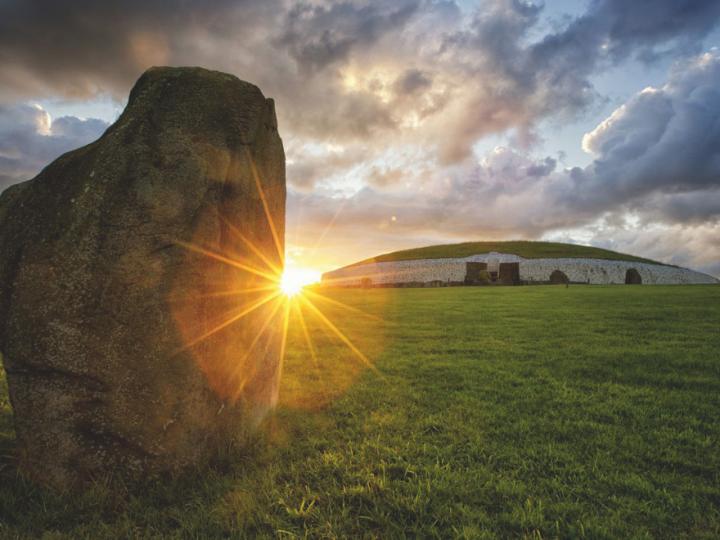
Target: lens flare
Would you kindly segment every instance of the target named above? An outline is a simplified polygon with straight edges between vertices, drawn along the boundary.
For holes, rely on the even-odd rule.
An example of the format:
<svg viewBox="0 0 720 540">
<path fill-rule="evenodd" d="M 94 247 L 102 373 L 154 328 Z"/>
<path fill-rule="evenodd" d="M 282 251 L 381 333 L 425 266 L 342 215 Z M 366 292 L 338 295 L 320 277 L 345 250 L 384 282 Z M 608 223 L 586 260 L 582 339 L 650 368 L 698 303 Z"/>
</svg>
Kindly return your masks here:
<svg viewBox="0 0 720 540">
<path fill-rule="evenodd" d="M 290 267 L 285 269 L 281 277 L 279 285 L 283 294 L 288 297 L 293 297 L 297 295 L 307 286 L 316 283 L 320 281 L 320 273 L 314 270 L 305 268 L 294 268 Z"/>
<path fill-rule="evenodd" d="M 252 230 L 241 229 L 231 221 L 231 213 L 219 212 L 214 217 L 222 230 L 221 241 L 208 246 L 178 239 L 173 243 L 187 251 L 187 256 L 203 260 L 200 283 L 195 273 L 186 280 L 180 280 L 169 296 L 177 324 L 183 338 L 183 345 L 176 354 L 190 351 L 214 391 L 231 404 L 241 403 L 253 410 L 264 411 L 278 400 L 280 385 L 287 391 L 286 405 L 312 408 L 323 406 L 349 386 L 362 370 L 369 368 L 382 378 L 366 354 L 337 324 L 357 314 L 384 323 L 380 318 L 334 299 L 332 289 L 307 286 L 321 283 L 321 273 L 311 268 L 297 266 L 284 252 L 284 227 L 276 227 L 260 175 L 249 152 L 247 157 L 262 206 L 260 214 L 266 219 L 268 232 L 262 244 Z M 289 333 L 308 347 L 287 349 Z M 317 340 L 324 348 L 332 347 L 332 355 L 319 355 Z M 286 377 L 283 372 L 286 355 L 293 360 Z M 383 323 L 370 334 L 377 341 Z M 278 363 L 265 360 L 278 354 Z M 338 357 L 355 361 L 338 361 Z M 336 215 L 326 229 L 331 227 Z"/>
</svg>

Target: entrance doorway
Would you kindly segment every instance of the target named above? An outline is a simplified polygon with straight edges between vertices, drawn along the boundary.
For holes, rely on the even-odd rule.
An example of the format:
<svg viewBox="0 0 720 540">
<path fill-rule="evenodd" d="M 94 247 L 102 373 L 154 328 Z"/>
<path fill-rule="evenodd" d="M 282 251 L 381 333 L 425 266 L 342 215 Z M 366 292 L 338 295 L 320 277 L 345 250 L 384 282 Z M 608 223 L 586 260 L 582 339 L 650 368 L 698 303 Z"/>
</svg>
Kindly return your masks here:
<svg viewBox="0 0 720 540">
<path fill-rule="evenodd" d="M 625 284 L 642 284 L 642 279 L 637 269 L 631 268 L 626 271 Z"/>
</svg>

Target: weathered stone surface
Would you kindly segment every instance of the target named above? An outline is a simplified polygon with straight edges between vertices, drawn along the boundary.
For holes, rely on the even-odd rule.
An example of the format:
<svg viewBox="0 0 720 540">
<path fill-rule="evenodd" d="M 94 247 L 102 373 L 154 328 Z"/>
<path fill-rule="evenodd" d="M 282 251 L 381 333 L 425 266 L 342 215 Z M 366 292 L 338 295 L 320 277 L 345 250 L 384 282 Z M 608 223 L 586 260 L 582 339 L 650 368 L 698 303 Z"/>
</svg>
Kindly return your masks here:
<svg viewBox="0 0 720 540">
<path fill-rule="evenodd" d="M 132 477 L 172 470 L 203 461 L 228 444 L 239 442 L 277 399 L 279 362 L 278 305 L 272 300 L 241 316 L 276 288 L 272 277 L 281 265 L 285 202 L 285 163 L 272 100 L 266 99 L 257 87 L 226 74 L 195 68 L 152 68 L 137 81 L 122 116 L 98 141 L 60 157 L 32 180 L 9 188 L 0 196 L 0 349 L 4 356 L 22 467 L 36 479 L 60 487 L 110 472 Z M 193 245 L 242 263 L 239 267 L 196 252 Z M 270 214 L 276 228 L 274 234 L 266 215 Z"/>
</svg>

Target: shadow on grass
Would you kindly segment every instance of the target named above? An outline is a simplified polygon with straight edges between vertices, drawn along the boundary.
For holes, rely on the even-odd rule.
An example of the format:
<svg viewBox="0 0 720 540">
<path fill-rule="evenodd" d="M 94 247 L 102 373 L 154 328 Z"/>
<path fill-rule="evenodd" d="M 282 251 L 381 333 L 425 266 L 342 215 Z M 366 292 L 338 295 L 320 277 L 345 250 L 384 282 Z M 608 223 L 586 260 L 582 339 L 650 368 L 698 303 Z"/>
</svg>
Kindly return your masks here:
<svg viewBox="0 0 720 540">
<path fill-rule="evenodd" d="M 209 463 L 172 475 L 161 475 L 136 483 L 128 483 L 117 477 L 105 477 L 75 493 L 62 493 L 31 483 L 16 469 L 14 436 L 3 428 L 12 421 L 10 410 L 4 406 L 2 413 L 3 434 L 0 440 L 3 456 L 3 466 L 0 472 L 0 537 L 39 537 L 48 533 L 69 538 L 140 537 L 224 537 L 231 531 L 245 534 L 274 536 L 282 525 L 271 515 L 278 511 L 290 517 L 295 507 L 283 509 L 277 488 L 283 485 L 283 468 L 277 465 L 303 457 L 293 443 L 329 427 L 327 417 L 321 412 L 278 411 L 249 443 L 241 448 L 228 448 Z"/>
<path fill-rule="evenodd" d="M 288 485 L 300 485 L 305 463 L 318 456 L 314 446 L 316 439 L 336 430 L 337 423 L 332 412 L 324 405 L 313 409 L 297 408 L 295 403 L 282 405 L 243 447 L 224 449 L 212 462 L 174 474 L 161 475 L 136 483 L 129 483 L 118 477 L 107 476 L 74 493 L 63 493 L 37 485 L 25 478 L 17 468 L 15 435 L 5 373 L 0 368 L 0 538 L 39 537 L 49 533 L 55 538 L 184 537 L 226 537 L 230 532 L 244 536 L 276 536 L 278 530 L 291 529 L 299 531 L 312 513 L 312 503 L 302 497 L 297 501 L 283 493 Z"/>
<path fill-rule="evenodd" d="M 318 454 L 329 444 L 327 438 L 349 422 L 363 421 L 355 410 L 349 419 L 333 405 L 368 374 L 373 381 L 375 376 L 333 331 L 310 313 L 305 318 L 314 338 L 309 344 L 304 324 L 291 324 L 279 409 L 265 423 L 254 438 L 241 448 L 228 448 L 211 463 L 173 475 L 155 477 L 131 485 L 118 478 L 105 478 L 76 493 L 60 493 L 32 484 L 18 472 L 15 457 L 16 448 L 12 417 L 4 371 L 0 373 L 0 537 L 37 537 L 49 532 L 60 537 L 82 538 L 123 537 L 226 537 L 229 533 L 245 536 L 275 536 L 282 530 L 303 531 L 306 521 L 317 519 L 316 496 L 304 491 L 325 464 Z M 382 331 L 372 319 L 362 318 L 348 335 L 364 352 L 375 357 L 382 348 Z M 331 313 L 334 306 L 323 304 L 324 313 Z M 342 320 L 339 315 L 333 313 L 332 320 Z"/>
</svg>

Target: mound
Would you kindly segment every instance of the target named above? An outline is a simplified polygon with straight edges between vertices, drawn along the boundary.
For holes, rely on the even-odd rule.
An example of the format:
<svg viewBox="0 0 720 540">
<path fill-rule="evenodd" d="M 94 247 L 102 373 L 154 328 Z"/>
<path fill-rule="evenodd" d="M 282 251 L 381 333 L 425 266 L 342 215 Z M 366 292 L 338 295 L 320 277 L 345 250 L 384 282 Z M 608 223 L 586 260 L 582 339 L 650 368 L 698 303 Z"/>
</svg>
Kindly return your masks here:
<svg viewBox="0 0 720 540">
<path fill-rule="evenodd" d="M 479 241 L 454 244 L 435 245 L 392 252 L 379 255 L 347 266 L 351 267 L 376 262 L 387 262 L 424 259 L 462 258 L 478 254 L 495 252 L 504 253 L 511 253 L 526 259 L 553 258 L 581 258 L 626 261 L 660 265 L 664 263 L 631 255 L 595 247 L 564 243 L 533 241 Z"/>
<path fill-rule="evenodd" d="M 495 284 L 510 285 L 556 283 L 610 284 L 650 284 L 717 283 L 715 279 L 705 274 L 639 257 L 594 247 L 561 243 L 524 241 L 490 242 L 486 241 L 424 247 L 387 253 L 323 274 L 323 283 L 338 286 L 351 286 L 414 287 Z"/>
</svg>

